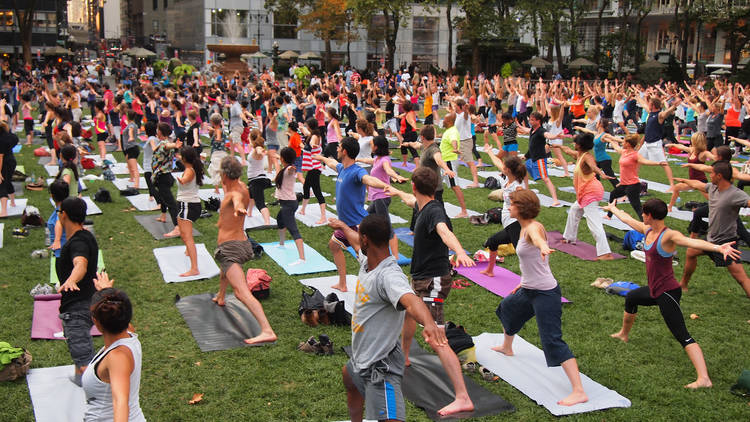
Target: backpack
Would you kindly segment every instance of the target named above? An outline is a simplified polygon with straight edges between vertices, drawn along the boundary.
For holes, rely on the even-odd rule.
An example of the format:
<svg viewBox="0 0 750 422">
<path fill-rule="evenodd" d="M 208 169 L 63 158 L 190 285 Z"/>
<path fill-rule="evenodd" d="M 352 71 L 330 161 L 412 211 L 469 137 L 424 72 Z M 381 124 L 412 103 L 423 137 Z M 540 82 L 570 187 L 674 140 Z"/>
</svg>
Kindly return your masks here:
<svg viewBox="0 0 750 422">
<path fill-rule="evenodd" d="M 102 173 L 103 179 L 107 181 L 113 181 L 115 180 L 115 176 L 113 172 L 110 168 L 105 168 Z"/>
<path fill-rule="evenodd" d="M 217 197 L 212 196 L 210 197 L 209 197 L 208 201 L 204 201 L 204 208 L 210 211 L 218 211 L 220 207 L 221 203 L 220 199 Z"/>
<path fill-rule="evenodd" d="M 94 200 L 97 202 L 107 203 L 108 202 L 112 202 L 111 194 L 110 193 L 107 189 L 103 188 L 99 188 L 99 189 L 94 195 Z"/>
<path fill-rule="evenodd" d="M 629 230 L 625 235 L 622 244 L 623 248 L 630 251 L 635 250 L 643 250 L 643 240 L 645 239 L 645 235 L 639 231 L 633 230 Z"/>
<path fill-rule="evenodd" d="M 490 176 L 485 180 L 484 187 L 490 189 L 496 189 L 500 187 L 500 184 L 496 177 Z"/>
<path fill-rule="evenodd" d="M 617 281 L 609 285 L 605 290 L 607 293 L 615 295 L 626 296 L 630 290 L 634 290 L 641 287 L 637 284 L 625 281 Z"/>
<path fill-rule="evenodd" d="M 268 298 L 270 294 L 270 283 L 272 279 L 265 270 L 261 269 L 249 268 L 246 274 L 246 279 L 248 287 L 253 295 L 259 300 Z"/>
<path fill-rule="evenodd" d="M 640 196 L 646 196 L 648 193 L 648 186 L 647 182 L 644 182 L 642 181 L 640 182 L 641 186 Z"/>
<path fill-rule="evenodd" d="M 119 191 L 121 196 L 134 196 L 139 194 L 139 190 L 133 187 L 126 187 L 128 188 Z"/>
<path fill-rule="evenodd" d="M 463 326 L 457 326 L 454 322 L 448 321 L 445 326 L 445 334 L 451 349 L 457 354 L 465 350 L 475 346 L 472 337 L 467 334 Z"/>
<path fill-rule="evenodd" d="M 44 225 L 44 222 L 41 216 L 39 209 L 33 206 L 26 206 L 21 217 L 21 224 L 24 226 L 29 226 L 40 227 Z"/>
<path fill-rule="evenodd" d="M 337 295 L 335 293 L 331 293 L 325 297 L 323 305 L 328 315 L 328 319 L 330 324 L 342 326 L 351 326 L 351 315 L 346 311 L 344 301 L 339 300 Z"/>
<path fill-rule="evenodd" d="M 497 224 L 501 223 L 502 219 L 502 207 L 494 207 L 496 208 L 489 209 L 486 213 L 487 218 L 488 222 L 495 224 Z"/>
</svg>

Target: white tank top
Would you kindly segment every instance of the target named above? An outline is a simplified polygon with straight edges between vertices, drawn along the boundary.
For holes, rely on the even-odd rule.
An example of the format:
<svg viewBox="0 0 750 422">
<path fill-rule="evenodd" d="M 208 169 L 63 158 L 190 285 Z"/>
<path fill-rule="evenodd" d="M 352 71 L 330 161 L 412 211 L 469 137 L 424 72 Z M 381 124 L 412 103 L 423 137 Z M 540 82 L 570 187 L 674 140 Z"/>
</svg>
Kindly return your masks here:
<svg viewBox="0 0 750 422">
<path fill-rule="evenodd" d="M 248 162 L 247 175 L 248 181 L 260 177 L 267 177 L 264 166 L 264 158 L 262 155 L 260 159 L 254 159 L 251 152 L 248 156 L 247 164 Z"/>
<path fill-rule="evenodd" d="M 177 202 L 196 203 L 200 203 L 199 190 L 197 183 L 196 177 L 193 177 L 190 181 L 184 184 L 178 183 L 178 190 L 176 200 Z"/>
<path fill-rule="evenodd" d="M 131 351 L 134 361 L 134 369 L 130 376 L 129 407 L 129 422 L 145 422 L 146 420 L 139 403 L 139 396 L 142 356 L 141 345 L 135 333 L 129 333 L 130 337 L 115 341 L 110 347 L 101 349 L 86 369 L 82 377 L 82 384 L 86 397 L 87 403 L 84 421 L 114 420 L 111 385 L 100 380 L 95 372 L 99 362 L 113 349 L 119 346 L 125 346 Z"/>
</svg>

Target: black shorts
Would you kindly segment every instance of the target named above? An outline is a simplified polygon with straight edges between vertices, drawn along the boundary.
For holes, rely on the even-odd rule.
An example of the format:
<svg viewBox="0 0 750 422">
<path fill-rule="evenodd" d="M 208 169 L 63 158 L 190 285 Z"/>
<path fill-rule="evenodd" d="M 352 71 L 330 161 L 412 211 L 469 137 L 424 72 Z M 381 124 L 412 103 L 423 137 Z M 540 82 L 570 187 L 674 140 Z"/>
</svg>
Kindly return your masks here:
<svg viewBox="0 0 750 422">
<path fill-rule="evenodd" d="M 710 151 L 714 148 L 724 145 L 724 141 L 722 137 L 720 136 L 716 136 L 718 137 L 707 137 L 707 150 Z"/>
<path fill-rule="evenodd" d="M 140 151 L 140 149 L 137 145 L 131 147 L 124 151 L 124 153 L 126 157 L 126 159 L 137 159 L 139 155 Z"/>
<path fill-rule="evenodd" d="M 32 134 L 33 134 L 34 128 L 34 123 L 33 119 L 24 119 L 24 130 L 27 135 Z"/>
<path fill-rule="evenodd" d="M 716 267 L 727 267 L 734 263 L 742 263 L 741 259 L 724 258 L 723 254 L 716 252 L 712 252 L 704 251 L 704 254 L 710 258 L 714 263 Z M 714 242 L 717 244 L 721 244 L 733 241 L 737 241 L 739 239 L 731 239 L 725 242 Z"/>
<path fill-rule="evenodd" d="M 109 137 L 109 134 L 106 132 L 102 132 L 104 133 L 98 133 L 97 136 L 97 142 L 106 142 Z"/>
<path fill-rule="evenodd" d="M 201 213 L 202 206 L 200 202 L 179 202 L 179 208 L 178 219 L 187 220 L 194 222 L 198 219 Z"/>
</svg>

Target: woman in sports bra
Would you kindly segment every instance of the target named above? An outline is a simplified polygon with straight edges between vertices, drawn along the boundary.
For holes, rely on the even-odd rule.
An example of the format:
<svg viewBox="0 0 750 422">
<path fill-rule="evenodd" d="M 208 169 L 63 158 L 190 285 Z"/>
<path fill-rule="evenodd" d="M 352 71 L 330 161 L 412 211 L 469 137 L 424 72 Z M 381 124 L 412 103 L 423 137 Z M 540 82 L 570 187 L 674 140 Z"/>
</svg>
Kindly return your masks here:
<svg viewBox="0 0 750 422">
<path fill-rule="evenodd" d="M 668 147 L 674 147 L 688 154 L 688 163 L 695 164 L 703 164 L 707 161 L 715 161 L 715 155 L 707 150 L 707 143 L 706 136 L 701 132 L 695 132 L 691 138 L 691 146 L 688 147 L 681 144 L 669 144 Z M 671 212 L 681 191 L 690 190 L 689 186 L 684 183 L 676 183 L 673 189 L 667 211 Z M 705 183 L 707 180 L 706 174 L 702 171 L 689 167 L 689 179 L 701 181 Z M 704 197 L 708 200 L 708 195 L 703 193 Z"/>
</svg>

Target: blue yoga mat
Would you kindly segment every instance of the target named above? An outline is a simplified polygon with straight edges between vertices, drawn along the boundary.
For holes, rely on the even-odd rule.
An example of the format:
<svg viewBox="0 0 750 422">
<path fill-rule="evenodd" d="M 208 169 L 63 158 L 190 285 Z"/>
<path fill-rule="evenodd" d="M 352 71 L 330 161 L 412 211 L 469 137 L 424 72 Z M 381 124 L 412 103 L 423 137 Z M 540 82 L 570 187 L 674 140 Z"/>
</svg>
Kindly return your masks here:
<svg viewBox="0 0 750 422">
<path fill-rule="evenodd" d="M 300 259 L 299 257 L 296 246 L 293 240 L 288 240 L 283 248 L 278 248 L 278 242 L 261 243 L 265 253 L 272 259 L 290 275 L 306 274 L 330 271 L 335 271 L 336 267 L 334 263 L 329 261 L 318 252 L 307 244 L 304 244 L 304 250 L 306 262 L 298 265 L 292 266 L 288 265 Z"/>
<path fill-rule="evenodd" d="M 12 148 L 12 151 L 15 155 L 15 153 L 19 153 L 22 149 L 22 145 L 20 143 Z"/>
<path fill-rule="evenodd" d="M 414 238 L 413 234 L 410 234 L 411 230 L 407 227 L 401 227 L 397 228 L 393 228 L 394 232 L 398 239 L 409 246 L 413 248 L 414 246 Z"/>
<path fill-rule="evenodd" d="M 403 255 L 399 252 L 399 257 L 398 255 L 397 263 L 400 265 L 410 265 L 411 263 L 411 258 L 408 258 Z M 353 247 L 349 246 L 347 249 L 350 254 L 356 259 L 357 258 L 357 254 Z"/>
</svg>

